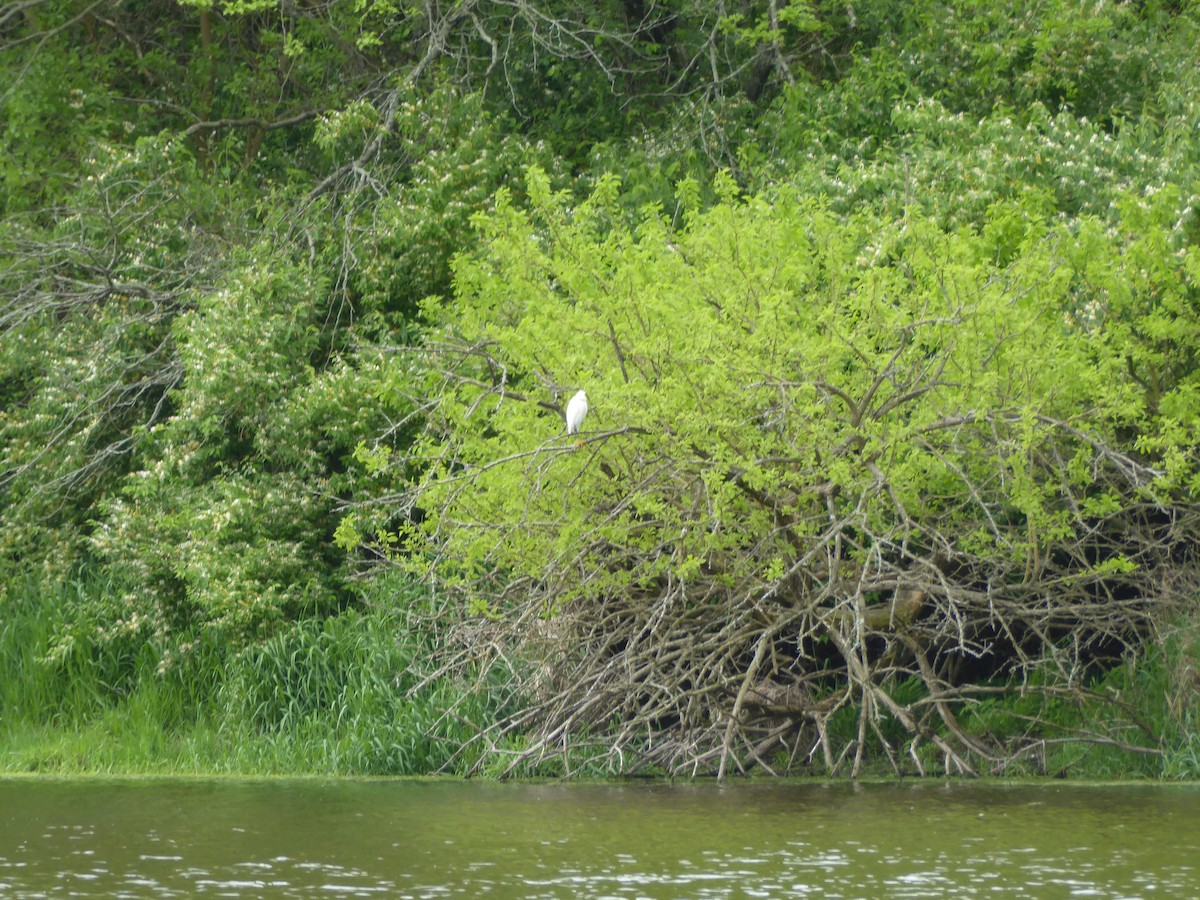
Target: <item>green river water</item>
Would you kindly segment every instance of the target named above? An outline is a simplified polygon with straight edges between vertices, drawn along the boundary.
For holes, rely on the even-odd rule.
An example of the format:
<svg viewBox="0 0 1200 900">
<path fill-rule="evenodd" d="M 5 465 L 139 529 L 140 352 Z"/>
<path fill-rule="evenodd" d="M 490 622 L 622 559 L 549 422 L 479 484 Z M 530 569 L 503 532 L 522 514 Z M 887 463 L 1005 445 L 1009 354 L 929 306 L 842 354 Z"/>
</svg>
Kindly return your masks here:
<svg viewBox="0 0 1200 900">
<path fill-rule="evenodd" d="M 1167 897 L 1200 898 L 1200 787 L 953 783 L 853 784 L 759 783 L 709 784 L 506 784 L 317 780 L 246 781 L 0 779 L 0 897 L 233 897 L 752 898 Z"/>
</svg>

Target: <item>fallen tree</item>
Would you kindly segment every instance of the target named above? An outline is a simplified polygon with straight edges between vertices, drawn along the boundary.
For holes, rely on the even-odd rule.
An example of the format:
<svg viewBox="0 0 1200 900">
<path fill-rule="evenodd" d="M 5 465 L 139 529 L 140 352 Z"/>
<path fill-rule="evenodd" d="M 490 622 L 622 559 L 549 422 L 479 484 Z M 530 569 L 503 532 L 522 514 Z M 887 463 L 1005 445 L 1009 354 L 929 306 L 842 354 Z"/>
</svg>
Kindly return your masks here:
<svg viewBox="0 0 1200 900">
<path fill-rule="evenodd" d="M 422 438 L 392 459 L 402 489 L 356 511 L 342 535 L 385 534 L 386 556 L 426 577 L 451 600 L 428 625 L 446 636 L 436 675 L 465 678 L 501 662 L 514 680 L 518 712 L 480 736 L 481 760 L 514 772 L 553 756 L 628 773 L 645 769 L 692 774 L 815 767 L 857 775 L 872 747 L 900 771 L 1001 769 L 1047 735 L 1035 715 L 1023 736 L 995 734 L 973 710 L 997 696 L 1085 697 L 1091 676 L 1142 644 L 1200 584 L 1194 540 L 1200 510 L 1188 499 L 1185 439 L 1152 455 L 1135 452 L 1138 431 L 1154 425 L 1143 390 L 1102 328 L 1082 325 L 1071 315 L 1096 287 L 1062 248 L 1069 235 L 1035 229 L 1010 265 L 996 266 L 973 234 L 945 234 L 920 221 L 835 220 L 818 203 L 787 195 L 722 203 L 674 231 L 651 211 L 635 230 L 616 226 L 611 183 L 574 211 L 549 194 L 536 171 L 531 178 L 532 215 L 504 198 L 481 224 L 484 250 L 458 267 L 454 310 L 426 309 L 435 326 L 421 347 L 395 350 L 412 379 L 410 413 L 426 422 Z M 587 389 L 592 409 L 580 435 L 567 438 L 559 416 L 577 388 Z M 1075 734 L 1155 753 L 1155 734 Z M 361 454 L 382 470 L 384 441 Z"/>
</svg>

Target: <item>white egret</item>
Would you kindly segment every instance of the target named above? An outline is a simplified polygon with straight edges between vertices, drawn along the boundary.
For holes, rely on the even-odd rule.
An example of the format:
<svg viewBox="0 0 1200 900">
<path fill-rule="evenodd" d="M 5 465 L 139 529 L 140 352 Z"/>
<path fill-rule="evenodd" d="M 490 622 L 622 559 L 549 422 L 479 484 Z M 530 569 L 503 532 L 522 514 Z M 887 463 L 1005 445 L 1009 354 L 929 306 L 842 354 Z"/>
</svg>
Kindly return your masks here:
<svg viewBox="0 0 1200 900">
<path fill-rule="evenodd" d="M 566 415 L 567 435 L 578 434 L 588 410 L 588 404 L 585 392 L 581 389 L 572 397 L 567 406 Z"/>
</svg>

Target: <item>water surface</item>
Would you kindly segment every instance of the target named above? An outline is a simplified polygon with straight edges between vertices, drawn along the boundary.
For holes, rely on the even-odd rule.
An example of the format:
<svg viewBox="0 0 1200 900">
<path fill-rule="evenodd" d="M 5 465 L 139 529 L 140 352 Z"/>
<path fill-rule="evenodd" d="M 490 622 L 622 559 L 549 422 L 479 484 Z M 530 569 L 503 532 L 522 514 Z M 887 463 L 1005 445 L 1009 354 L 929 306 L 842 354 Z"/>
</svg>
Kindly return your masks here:
<svg viewBox="0 0 1200 900">
<path fill-rule="evenodd" d="M 14 780 L 0 780 L 0 897 L 267 897 L 723 898 L 1200 897 L 1200 787 L 904 783 L 899 785 L 799 784 L 604 785 L 341 781 Z"/>
</svg>

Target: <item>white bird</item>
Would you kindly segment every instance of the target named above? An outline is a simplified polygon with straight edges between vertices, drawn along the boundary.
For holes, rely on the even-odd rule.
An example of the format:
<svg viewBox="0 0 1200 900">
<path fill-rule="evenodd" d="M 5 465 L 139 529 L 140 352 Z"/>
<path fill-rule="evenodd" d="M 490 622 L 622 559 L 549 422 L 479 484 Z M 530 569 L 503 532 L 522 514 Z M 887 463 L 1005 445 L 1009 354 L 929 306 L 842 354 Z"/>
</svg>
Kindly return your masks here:
<svg viewBox="0 0 1200 900">
<path fill-rule="evenodd" d="M 585 392 L 581 389 L 572 398 L 567 405 L 566 416 L 567 434 L 570 435 L 578 433 L 588 410 L 588 404 Z"/>
</svg>

